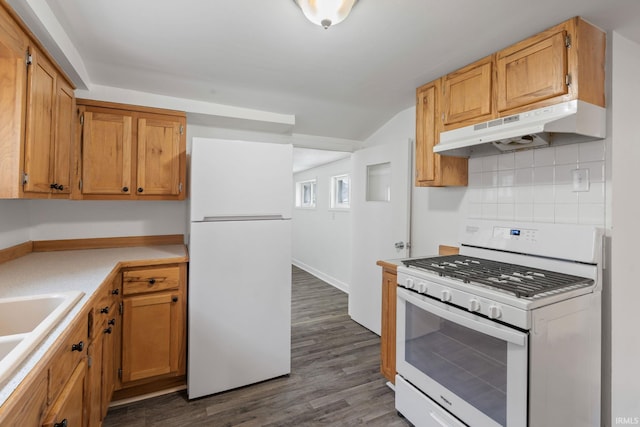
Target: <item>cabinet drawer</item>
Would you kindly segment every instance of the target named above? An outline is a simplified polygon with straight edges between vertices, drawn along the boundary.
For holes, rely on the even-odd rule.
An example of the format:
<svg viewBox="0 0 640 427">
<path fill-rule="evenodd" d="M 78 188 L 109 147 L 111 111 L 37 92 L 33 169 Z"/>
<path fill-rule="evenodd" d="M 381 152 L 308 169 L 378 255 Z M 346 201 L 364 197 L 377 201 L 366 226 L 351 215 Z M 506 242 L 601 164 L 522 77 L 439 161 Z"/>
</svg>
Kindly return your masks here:
<svg viewBox="0 0 640 427">
<path fill-rule="evenodd" d="M 83 358 L 85 358 L 88 333 L 88 324 L 84 321 L 80 320 L 75 322 L 72 330 L 59 344 L 49 369 L 48 403 L 52 403 L 71 375 L 74 369 Z M 87 319 L 86 315 L 82 318 Z"/>
<path fill-rule="evenodd" d="M 166 267 L 124 271 L 123 276 L 123 294 L 127 295 L 139 293 L 153 292 L 163 290 L 178 288 L 180 280 L 180 270 L 178 266 Z"/>
</svg>

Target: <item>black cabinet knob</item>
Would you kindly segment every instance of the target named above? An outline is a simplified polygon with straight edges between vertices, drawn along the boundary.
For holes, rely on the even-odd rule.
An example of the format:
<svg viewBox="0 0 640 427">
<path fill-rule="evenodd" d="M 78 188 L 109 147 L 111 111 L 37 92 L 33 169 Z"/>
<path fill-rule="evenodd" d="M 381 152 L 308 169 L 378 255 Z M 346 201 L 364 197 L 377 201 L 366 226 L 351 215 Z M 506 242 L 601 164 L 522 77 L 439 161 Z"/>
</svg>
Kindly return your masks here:
<svg viewBox="0 0 640 427">
<path fill-rule="evenodd" d="M 119 295 L 119 289 L 116 289 L 112 290 L 111 294 L 114 295 Z"/>
<path fill-rule="evenodd" d="M 156 281 L 154 278 L 150 278 L 152 279 L 149 279 L 148 283 L 151 285 L 153 285 L 157 282 Z"/>
<path fill-rule="evenodd" d="M 107 306 L 103 307 L 105 308 L 100 309 L 100 313 L 104 314 L 108 314 L 109 312 L 109 307 Z"/>
<path fill-rule="evenodd" d="M 58 190 L 62 190 L 61 191 L 64 189 L 64 186 L 62 185 L 58 185 Z"/>
<path fill-rule="evenodd" d="M 108 321 L 108 325 L 115 325 L 115 318 L 112 319 Z"/>
<path fill-rule="evenodd" d="M 57 189 L 57 185 L 56 183 L 52 183 L 51 185 L 50 183 L 50 188 L 53 189 Z"/>
<path fill-rule="evenodd" d="M 144 191 L 142 187 L 138 187 L 137 191 L 139 192 L 137 193 L 142 193 Z"/>
<path fill-rule="evenodd" d="M 112 327 L 109 327 L 103 330 L 105 331 L 102 331 L 106 334 L 111 334 L 112 332 Z"/>
<path fill-rule="evenodd" d="M 72 344 L 71 352 L 75 351 L 82 352 L 84 348 L 84 343 L 85 342 L 81 341 L 80 342 L 76 344 Z"/>
<path fill-rule="evenodd" d="M 129 188 L 125 186 L 125 187 L 122 188 L 123 193 L 124 192 L 128 192 L 129 190 Z"/>
<path fill-rule="evenodd" d="M 65 417 L 60 423 L 54 423 L 53 427 L 68 427 L 68 421 Z"/>
<path fill-rule="evenodd" d="M 172 302 L 174 302 L 174 303 L 178 301 L 178 297 L 174 296 L 173 298 L 172 296 Z"/>
</svg>

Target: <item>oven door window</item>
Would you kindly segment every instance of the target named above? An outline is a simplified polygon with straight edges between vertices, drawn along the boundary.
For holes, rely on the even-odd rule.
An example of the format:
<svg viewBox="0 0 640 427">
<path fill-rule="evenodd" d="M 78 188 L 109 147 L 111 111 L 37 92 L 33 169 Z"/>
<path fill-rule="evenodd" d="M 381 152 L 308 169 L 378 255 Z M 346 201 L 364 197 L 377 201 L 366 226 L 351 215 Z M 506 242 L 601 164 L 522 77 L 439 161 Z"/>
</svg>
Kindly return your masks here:
<svg viewBox="0 0 640 427">
<path fill-rule="evenodd" d="M 405 361 L 501 425 L 507 426 L 507 392 L 509 343 L 445 319 L 407 302 L 406 307 L 404 354 Z"/>
</svg>

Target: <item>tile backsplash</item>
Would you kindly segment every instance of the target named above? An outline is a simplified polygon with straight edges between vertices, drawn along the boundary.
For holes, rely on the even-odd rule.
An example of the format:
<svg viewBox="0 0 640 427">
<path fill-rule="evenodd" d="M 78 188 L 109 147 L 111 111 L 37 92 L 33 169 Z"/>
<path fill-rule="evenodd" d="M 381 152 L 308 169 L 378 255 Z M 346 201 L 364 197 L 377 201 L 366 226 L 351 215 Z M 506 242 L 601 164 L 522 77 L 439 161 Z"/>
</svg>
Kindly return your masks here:
<svg viewBox="0 0 640 427">
<path fill-rule="evenodd" d="M 605 141 L 590 142 L 530 150 L 469 159 L 468 217 L 472 218 L 495 219 L 537 222 L 605 225 Z"/>
</svg>

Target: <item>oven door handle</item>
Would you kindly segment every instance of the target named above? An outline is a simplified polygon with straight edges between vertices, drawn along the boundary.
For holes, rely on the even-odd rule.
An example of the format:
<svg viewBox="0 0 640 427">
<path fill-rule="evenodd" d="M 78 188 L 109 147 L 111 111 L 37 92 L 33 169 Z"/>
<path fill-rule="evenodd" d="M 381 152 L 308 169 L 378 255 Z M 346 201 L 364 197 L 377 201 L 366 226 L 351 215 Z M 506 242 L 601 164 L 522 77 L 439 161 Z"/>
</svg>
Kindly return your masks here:
<svg viewBox="0 0 640 427">
<path fill-rule="evenodd" d="M 397 293 L 398 297 L 424 310 L 442 318 L 493 337 L 521 346 L 526 346 L 527 334 L 499 324 L 478 316 L 427 298 L 416 295 L 412 292 L 399 287 Z"/>
</svg>

